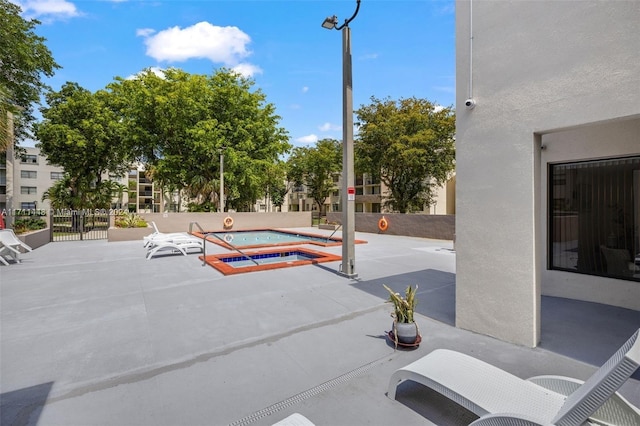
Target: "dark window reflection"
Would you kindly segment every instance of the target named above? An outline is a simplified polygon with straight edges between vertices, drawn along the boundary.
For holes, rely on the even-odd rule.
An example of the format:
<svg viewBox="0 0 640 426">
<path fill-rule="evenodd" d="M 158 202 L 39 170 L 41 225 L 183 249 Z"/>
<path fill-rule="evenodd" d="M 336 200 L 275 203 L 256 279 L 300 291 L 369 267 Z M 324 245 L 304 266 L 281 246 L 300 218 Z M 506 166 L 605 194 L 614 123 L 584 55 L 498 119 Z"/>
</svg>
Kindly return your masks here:
<svg viewBox="0 0 640 426">
<path fill-rule="evenodd" d="M 549 165 L 550 205 L 549 236 L 549 262 L 552 269 L 631 280 L 640 281 L 640 157 L 625 158 Z"/>
</svg>

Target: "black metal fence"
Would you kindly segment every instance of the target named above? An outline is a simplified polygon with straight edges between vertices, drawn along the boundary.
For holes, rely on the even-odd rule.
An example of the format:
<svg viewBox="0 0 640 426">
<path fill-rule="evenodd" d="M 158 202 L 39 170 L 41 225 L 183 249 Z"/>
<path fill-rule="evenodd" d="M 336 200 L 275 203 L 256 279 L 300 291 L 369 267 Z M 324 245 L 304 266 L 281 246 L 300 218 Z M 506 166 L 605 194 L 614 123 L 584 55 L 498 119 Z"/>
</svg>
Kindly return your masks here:
<svg viewBox="0 0 640 426">
<path fill-rule="evenodd" d="M 107 239 L 108 235 L 109 221 L 109 214 L 100 212 L 75 210 L 67 211 L 53 211 L 51 215 L 51 242 L 63 241 L 92 240 Z"/>
</svg>

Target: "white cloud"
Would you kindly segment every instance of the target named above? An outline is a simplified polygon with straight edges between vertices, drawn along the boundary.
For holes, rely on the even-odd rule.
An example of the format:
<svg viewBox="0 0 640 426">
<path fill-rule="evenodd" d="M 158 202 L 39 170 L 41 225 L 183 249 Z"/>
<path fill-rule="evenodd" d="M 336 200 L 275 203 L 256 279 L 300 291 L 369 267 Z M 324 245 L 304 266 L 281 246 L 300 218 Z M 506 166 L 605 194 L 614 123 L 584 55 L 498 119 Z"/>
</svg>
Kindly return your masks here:
<svg viewBox="0 0 640 426">
<path fill-rule="evenodd" d="M 74 4 L 65 0 L 30 0 L 26 1 L 12 1 L 22 8 L 24 14 L 30 17 L 35 17 L 44 20 L 62 19 L 72 17 L 81 16 Z"/>
<path fill-rule="evenodd" d="M 324 132 L 333 131 L 337 131 L 341 129 L 343 127 L 340 125 L 334 124 L 327 122 L 318 127 L 319 129 L 320 130 Z"/>
<path fill-rule="evenodd" d="M 164 69 L 157 67 L 150 67 L 136 74 L 128 76 L 126 79 L 128 80 L 132 80 L 138 78 L 143 72 L 150 71 L 154 74 L 162 79 L 165 79 L 165 76 Z"/>
<path fill-rule="evenodd" d="M 309 89 L 309 87 L 305 86 L 303 88 L 302 86 L 301 92 L 303 93 L 307 93 Z"/>
<path fill-rule="evenodd" d="M 154 31 L 156 30 L 149 28 L 143 28 L 141 29 L 137 29 L 136 32 L 136 36 L 147 37 L 156 32 Z"/>
<path fill-rule="evenodd" d="M 247 63 L 242 63 L 233 67 L 232 70 L 246 77 L 251 77 L 256 74 L 262 74 L 262 69 L 259 67 L 255 65 Z"/>
<path fill-rule="evenodd" d="M 435 107 L 434 105 L 433 111 L 436 113 L 441 111 L 445 109 L 445 107 L 441 105 L 436 105 Z"/>
<path fill-rule="evenodd" d="M 314 134 L 311 134 L 295 139 L 295 143 L 296 142 L 303 144 L 307 144 L 316 143 L 318 140 L 318 136 Z"/>
<path fill-rule="evenodd" d="M 244 72 L 250 70 L 255 74 L 260 68 L 243 62 L 252 53 L 247 47 L 251 40 L 249 36 L 238 28 L 229 26 L 225 27 L 216 26 L 204 21 L 186 28 L 172 27 L 150 35 L 147 29 L 137 31 L 145 38 L 146 51 L 147 55 L 159 61 L 178 62 L 186 61 L 190 59 L 201 58 L 208 59 L 215 63 L 221 63 L 228 67 L 237 67 Z"/>
</svg>

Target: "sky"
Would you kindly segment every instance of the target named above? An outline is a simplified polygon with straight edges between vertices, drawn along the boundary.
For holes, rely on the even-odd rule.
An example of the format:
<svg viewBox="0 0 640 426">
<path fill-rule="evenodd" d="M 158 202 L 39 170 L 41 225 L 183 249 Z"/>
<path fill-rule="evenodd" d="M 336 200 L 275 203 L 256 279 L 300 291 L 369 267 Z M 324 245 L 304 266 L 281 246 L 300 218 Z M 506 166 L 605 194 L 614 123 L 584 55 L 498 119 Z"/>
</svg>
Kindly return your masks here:
<svg viewBox="0 0 640 426">
<path fill-rule="evenodd" d="M 175 67 L 190 73 L 210 75 L 221 67 L 233 69 L 254 80 L 254 88 L 261 90 L 281 118 L 279 125 L 287 130 L 294 146 L 313 145 L 317 140 L 325 138 L 342 139 L 342 36 L 340 31 L 323 29 L 321 25 L 326 17 L 337 15 L 340 25 L 356 11 L 357 0 L 67 0 L 10 0 L 22 7 L 24 19 L 34 18 L 42 22 L 34 31 L 46 39 L 45 43 L 60 66 L 53 77 L 44 81 L 55 91 L 67 82 L 74 82 L 91 91 L 103 89 L 117 77 L 128 78 L 147 68 L 164 69 Z M 371 103 L 371 98 L 398 100 L 415 96 L 447 107 L 455 104 L 455 12 L 453 0 L 361 0 L 359 12 L 350 24 L 351 38 L 354 110 Z"/>
</svg>

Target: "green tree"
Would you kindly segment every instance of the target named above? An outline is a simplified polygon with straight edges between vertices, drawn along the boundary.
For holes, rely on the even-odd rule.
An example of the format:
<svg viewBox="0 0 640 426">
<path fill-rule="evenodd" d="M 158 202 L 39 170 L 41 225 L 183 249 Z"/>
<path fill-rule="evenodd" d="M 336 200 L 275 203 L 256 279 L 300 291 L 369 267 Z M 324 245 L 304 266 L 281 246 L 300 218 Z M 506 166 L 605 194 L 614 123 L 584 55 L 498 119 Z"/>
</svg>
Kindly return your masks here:
<svg viewBox="0 0 640 426">
<path fill-rule="evenodd" d="M 280 117 L 275 114 L 275 108 L 260 90 L 252 90 L 253 82 L 235 73 L 222 69 L 210 76 L 189 74 L 181 70 L 173 68 L 165 71 L 163 77 L 146 70 L 132 80 L 119 78 L 107 87 L 115 96 L 134 151 L 152 172 L 151 178 L 165 187 L 170 186 L 184 188 L 195 201 L 191 208 L 209 210 L 217 207 L 220 182 L 220 155 L 224 153 L 224 176 L 226 207 L 247 212 L 264 192 L 266 184 L 265 165 L 276 163 L 279 157 L 290 149 L 286 131 L 278 125 Z"/>
<path fill-rule="evenodd" d="M 298 185 L 305 185 L 309 196 L 314 200 L 318 207 L 318 211 L 322 214 L 325 200 L 335 188 L 335 184 L 333 180 L 333 176 L 341 171 L 342 167 L 342 145 L 340 141 L 329 139 L 322 139 L 317 142 L 315 146 L 311 147 L 296 147 L 289 158 L 288 163 L 289 170 L 288 175 L 288 180 Z"/>
<path fill-rule="evenodd" d="M 73 209 L 90 208 L 109 208 L 115 183 L 102 177 L 109 172 L 118 175 L 126 173 L 132 158 L 125 146 L 123 126 L 112 107 L 111 94 L 105 91 L 93 93 L 81 87 L 76 83 L 66 83 L 59 92 L 49 92 L 46 96 L 48 107 L 42 107 L 43 121 L 34 127 L 41 153 L 47 157 L 49 163 L 63 168 L 68 178 L 64 184 L 70 192 L 70 196 L 63 198 L 72 204 L 65 207 Z"/>
<path fill-rule="evenodd" d="M 289 189 L 286 184 L 286 163 L 282 161 L 279 161 L 275 163 L 265 163 L 264 166 L 265 188 L 264 187 L 265 196 L 272 204 L 280 209 L 284 203 L 286 195 Z"/>
<path fill-rule="evenodd" d="M 129 191 L 128 190 L 128 186 L 121 183 L 115 181 L 111 181 L 112 183 L 112 196 L 113 198 L 117 198 L 117 202 L 116 207 L 120 209 L 123 208 L 123 201 L 124 193 Z"/>
<path fill-rule="evenodd" d="M 51 53 L 45 44 L 45 39 L 34 32 L 35 27 L 41 23 L 35 19 L 25 20 L 20 16 L 21 8 L 12 2 L 5 0 L 0 0 L 0 150 L 6 149 L 8 144 L 6 127 L 10 124 L 7 120 L 7 110 L 15 115 L 14 126 L 14 131 L 17 141 L 29 136 L 29 127 L 34 120 L 33 112 L 34 104 L 39 103 L 41 94 L 48 88 L 41 79 L 53 76 L 55 69 L 60 68 L 53 58 Z"/>
<path fill-rule="evenodd" d="M 71 179 L 69 175 L 65 174 L 62 179 L 58 180 L 49 188 L 43 193 L 42 201 L 49 200 L 52 209 L 73 209 L 79 202 L 74 199 L 74 195 L 71 189 Z"/>
<path fill-rule="evenodd" d="M 13 141 L 13 133 L 11 128 L 14 114 L 15 114 L 17 110 L 12 104 L 9 98 L 7 90 L 0 84 L 0 153 L 5 153 Z"/>
<path fill-rule="evenodd" d="M 410 98 L 397 101 L 388 99 L 382 100 L 372 97 L 370 105 L 363 106 L 356 111 L 359 128 L 359 136 L 354 149 L 358 169 L 369 172 L 379 177 L 388 188 L 389 192 L 385 197 L 385 206 L 393 210 L 403 213 L 418 211 L 432 204 L 436 187 L 442 185 L 450 178 L 455 166 L 455 113 L 451 107 L 442 108 L 425 99 Z"/>
</svg>

